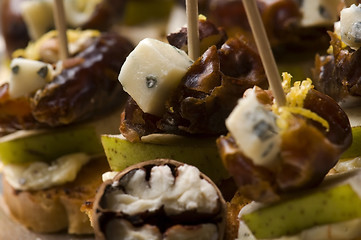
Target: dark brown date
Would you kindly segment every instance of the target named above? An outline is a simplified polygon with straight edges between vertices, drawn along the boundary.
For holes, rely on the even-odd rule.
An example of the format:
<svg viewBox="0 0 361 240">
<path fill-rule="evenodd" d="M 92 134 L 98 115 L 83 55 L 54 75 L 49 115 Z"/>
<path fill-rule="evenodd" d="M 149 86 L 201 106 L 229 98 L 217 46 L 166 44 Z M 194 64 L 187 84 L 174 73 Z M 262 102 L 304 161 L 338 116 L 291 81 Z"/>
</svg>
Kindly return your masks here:
<svg viewBox="0 0 361 240">
<path fill-rule="evenodd" d="M 227 39 L 227 35 L 223 28 L 218 28 L 211 22 L 207 20 L 201 19 L 199 21 L 199 31 L 200 49 L 200 53 L 203 54 L 210 46 L 215 45 L 219 48 L 222 46 Z M 179 32 L 169 34 L 167 37 L 168 42 L 172 45 L 187 52 L 188 50 L 187 27 L 183 27 Z"/>
<path fill-rule="evenodd" d="M 78 59 L 83 59 L 80 64 L 64 69 L 51 83 L 47 84 L 44 88 L 37 91 L 31 101 L 32 114 L 37 121 L 52 126 L 56 126 L 63 125 L 84 120 L 94 116 L 102 115 L 103 113 L 120 106 L 124 99 L 125 94 L 117 78 L 121 67 L 126 58 L 133 49 L 132 44 L 127 40 L 115 34 L 105 33 L 95 40 L 96 41 L 73 58 Z"/>
<path fill-rule="evenodd" d="M 315 66 L 313 70 L 313 79 L 316 89 L 330 96 L 337 101 L 340 102 L 344 101 L 348 96 L 361 97 L 361 69 L 359 65 L 361 61 L 361 49 L 353 50 L 347 47 L 343 50 L 341 41 L 336 34 L 329 32 L 331 39 L 331 45 L 334 49 L 332 54 L 322 56 L 318 55 L 316 57 Z"/>
</svg>

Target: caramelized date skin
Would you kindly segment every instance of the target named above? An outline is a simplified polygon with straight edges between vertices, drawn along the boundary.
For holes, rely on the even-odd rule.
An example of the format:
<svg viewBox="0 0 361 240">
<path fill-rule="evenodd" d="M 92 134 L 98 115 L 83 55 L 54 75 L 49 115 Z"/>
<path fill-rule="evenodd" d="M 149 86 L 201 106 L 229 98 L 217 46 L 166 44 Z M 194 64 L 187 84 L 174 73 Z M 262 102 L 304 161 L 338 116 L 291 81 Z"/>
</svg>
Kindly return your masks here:
<svg viewBox="0 0 361 240">
<path fill-rule="evenodd" d="M 38 128 L 43 125 L 37 122 L 36 122 L 32 115 L 29 100 L 28 98 L 9 99 L 8 91 L 9 89 L 9 85 L 10 84 L 6 83 L 0 86 L 0 136 L 6 135 L 19 129 L 34 129 Z"/>
<path fill-rule="evenodd" d="M 115 34 L 105 33 L 96 39 L 94 43 L 73 58 L 82 59 L 81 63 L 63 70 L 51 83 L 47 84 L 44 88 L 37 91 L 31 101 L 31 105 L 33 116 L 37 121 L 53 127 L 81 121 L 103 113 L 121 105 L 125 94 L 117 79 L 118 72 L 126 58 L 133 49 L 132 44 L 127 40 Z"/>
<path fill-rule="evenodd" d="M 218 28 L 211 22 L 207 20 L 199 19 L 198 23 L 199 27 L 200 50 L 200 53 L 202 54 L 212 45 L 216 45 L 218 49 L 225 43 L 227 39 L 227 35 L 223 28 Z M 188 50 L 187 27 L 182 27 L 179 32 L 169 34 L 167 37 L 168 42 L 172 45 L 187 52 Z"/>
<path fill-rule="evenodd" d="M 166 105 L 167 111 L 160 127 L 165 131 L 173 128 L 175 131 L 180 130 L 193 134 L 202 134 L 219 135 L 227 131 L 224 122 L 237 103 L 238 99 L 242 97 L 245 90 L 256 85 L 263 88 L 267 87 L 267 80 L 260 60 L 257 52 L 241 38 L 231 38 L 218 50 L 213 46 L 200 58 L 193 64 L 187 73 L 175 94 Z"/>
<path fill-rule="evenodd" d="M 272 169 L 261 166 L 257 166 L 239 150 L 232 136 L 230 135 L 221 137 L 217 141 L 220 154 L 226 167 L 234 178 L 240 188 L 240 192 L 252 200 L 263 202 L 270 202 L 278 200 L 281 194 L 314 187 L 321 183 L 324 177 L 337 162 L 341 154 L 351 145 L 352 139 L 351 128 L 347 116 L 334 100 L 327 96 L 315 90 L 310 90 L 304 102 L 304 107 L 316 113 L 320 116 L 327 120 L 330 126 L 329 131 L 327 131 L 318 123 L 304 118 L 300 116 L 295 116 L 290 122 L 290 126 L 282 135 L 281 149 L 279 163 L 276 167 Z"/>
<path fill-rule="evenodd" d="M 143 136 L 152 133 L 170 133 L 182 135 L 194 135 L 205 136 L 218 135 L 226 133 L 225 120 L 243 94 L 245 90 L 256 85 L 263 88 L 268 87 L 267 80 L 258 54 L 252 46 L 242 38 L 230 38 L 219 50 L 214 46 L 210 47 L 190 68 L 182 80 L 178 88 L 175 92 L 165 104 L 166 111 L 161 118 L 151 117 L 140 110 L 134 102 L 126 107 L 120 129 L 122 134 L 129 140 L 135 141 L 140 139 Z"/>
<path fill-rule="evenodd" d="M 361 48 L 356 51 L 349 48 L 342 49 L 342 45 L 341 41 L 336 34 L 329 32 L 331 39 L 330 43 L 333 48 L 333 53 L 329 55 L 323 56 L 317 55 L 315 61 L 315 67 L 313 70 L 313 78 L 316 89 L 330 96 L 337 101 L 341 102 L 344 99 L 349 96 L 361 96 L 361 70 L 360 66 L 361 58 Z"/>
<path fill-rule="evenodd" d="M 160 132 L 156 125 L 160 118 L 154 115 L 145 113 L 141 110 L 134 100 L 130 96 L 125 104 L 125 108 L 121 115 L 120 131 L 129 141 L 133 142 L 140 141 L 142 136 Z"/>
</svg>

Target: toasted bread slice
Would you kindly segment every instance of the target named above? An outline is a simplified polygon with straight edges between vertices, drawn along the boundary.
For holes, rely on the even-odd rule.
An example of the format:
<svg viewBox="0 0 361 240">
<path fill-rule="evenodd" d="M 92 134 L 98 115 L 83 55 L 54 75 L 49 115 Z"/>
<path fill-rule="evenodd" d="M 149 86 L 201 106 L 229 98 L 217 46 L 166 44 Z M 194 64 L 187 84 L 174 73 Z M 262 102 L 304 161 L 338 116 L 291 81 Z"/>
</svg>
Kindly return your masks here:
<svg viewBox="0 0 361 240">
<path fill-rule="evenodd" d="M 86 200 L 95 196 L 96 190 L 101 184 L 102 180 L 101 176 L 104 172 L 109 171 L 109 167 L 105 157 L 101 157 L 92 160 L 79 172 L 77 178 L 72 182 L 64 185 L 51 188 L 46 190 L 34 191 L 19 191 L 10 186 L 4 178 L 3 183 L 3 196 L 10 213 L 15 219 L 28 228 L 36 232 L 45 233 L 51 233 L 66 230 L 71 234 L 92 234 L 93 230 L 90 224 L 89 219 L 86 214 L 80 211 L 81 206 Z"/>
</svg>

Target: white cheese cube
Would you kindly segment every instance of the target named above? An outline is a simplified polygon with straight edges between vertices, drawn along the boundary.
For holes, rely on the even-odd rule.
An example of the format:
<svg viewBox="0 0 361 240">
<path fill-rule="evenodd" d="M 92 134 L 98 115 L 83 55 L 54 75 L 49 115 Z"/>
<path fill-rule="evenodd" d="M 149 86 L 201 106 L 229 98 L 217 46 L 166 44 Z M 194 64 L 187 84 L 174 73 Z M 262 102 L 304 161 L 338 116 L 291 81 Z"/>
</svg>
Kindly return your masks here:
<svg viewBox="0 0 361 240">
<path fill-rule="evenodd" d="M 161 115 L 164 110 L 164 105 L 166 100 L 177 87 L 190 66 L 191 66 L 193 62 L 184 51 L 178 49 L 170 45 L 154 39 L 147 38 L 142 40 L 128 57 L 123 65 L 118 78 L 124 89 L 135 101 L 144 112 L 156 115 Z"/>
<path fill-rule="evenodd" d="M 238 146 L 245 156 L 251 159 L 255 165 L 266 166 L 272 166 L 275 162 L 280 151 L 281 136 L 280 136 L 278 128 L 276 124 L 276 115 L 268 109 L 257 100 L 255 92 L 253 91 L 245 97 L 239 100 L 239 102 L 230 115 L 226 120 L 226 126 L 229 131 L 235 140 Z"/>
<path fill-rule="evenodd" d="M 9 85 L 9 92 L 10 98 L 16 98 L 20 97 L 25 96 L 43 87 L 47 82 L 51 81 L 53 74 L 52 75 L 53 69 L 51 65 L 43 62 L 21 58 L 16 58 L 12 60 L 10 66 L 12 71 L 10 80 Z"/>
<path fill-rule="evenodd" d="M 357 5 L 359 6 L 353 5 L 348 8 L 346 8 L 341 11 L 340 18 L 340 24 L 341 40 L 347 44 L 349 46 L 354 49 L 357 49 L 361 47 L 361 4 Z"/>
<path fill-rule="evenodd" d="M 338 21 L 338 7 L 342 0 L 303 0 L 302 3 L 301 10 L 303 17 L 301 21 L 301 25 L 305 27 L 320 26 L 332 26 L 334 22 Z"/>
<path fill-rule="evenodd" d="M 50 29 L 54 26 L 52 6 L 52 1 L 46 0 L 40 0 L 36 1 L 22 1 L 20 4 L 21 13 L 26 24 L 29 32 L 30 37 L 34 40 L 38 39 Z"/>
<path fill-rule="evenodd" d="M 90 20 L 90 19 L 96 10 L 97 6 L 103 1 L 101 0 L 64 0 L 64 8 L 67 22 L 70 26 L 74 27 L 78 27 L 83 25 Z"/>
</svg>

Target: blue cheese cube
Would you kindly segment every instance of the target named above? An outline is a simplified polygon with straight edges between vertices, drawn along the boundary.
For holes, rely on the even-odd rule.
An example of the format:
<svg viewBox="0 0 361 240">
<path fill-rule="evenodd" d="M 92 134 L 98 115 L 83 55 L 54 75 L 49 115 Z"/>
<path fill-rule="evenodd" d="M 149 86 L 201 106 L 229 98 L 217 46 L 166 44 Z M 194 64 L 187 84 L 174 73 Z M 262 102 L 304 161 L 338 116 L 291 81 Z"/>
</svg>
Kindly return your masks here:
<svg viewBox="0 0 361 240">
<path fill-rule="evenodd" d="M 334 22 L 338 21 L 338 10 L 339 4 L 343 1 L 339 0 L 302 0 L 301 10 L 303 17 L 301 21 L 301 25 L 305 27 L 320 26 L 332 26 Z"/>
<path fill-rule="evenodd" d="M 193 62 L 184 51 L 178 49 L 170 45 L 154 39 L 146 38 L 139 43 L 138 45 L 128 57 L 123 65 L 118 78 L 124 89 L 135 101 L 138 105 L 145 113 L 149 113 L 155 115 L 161 115 L 164 110 L 164 105 L 166 100 L 177 87 L 190 66 L 191 66 Z"/>
<path fill-rule="evenodd" d="M 46 83 L 52 80 L 53 76 L 53 69 L 51 65 L 40 61 L 31 60 L 22 58 L 16 58 L 12 60 L 10 65 L 11 69 L 11 75 L 9 85 L 9 92 L 10 98 L 16 98 L 25 96 L 34 92 L 38 89 L 44 87 Z"/>
<path fill-rule="evenodd" d="M 280 152 L 280 148 L 281 138 L 278 127 L 276 124 L 276 115 L 259 102 L 257 99 L 254 89 L 250 94 L 240 100 L 230 115 L 226 120 L 226 126 L 229 131 L 235 140 L 238 146 L 245 156 L 251 159 L 255 165 L 266 166 L 272 166 L 277 160 L 277 156 Z"/>
<path fill-rule="evenodd" d="M 354 49 L 357 49 L 361 47 L 361 4 L 357 5 L 359 6 L 353 5 L 348 8 L 346 8 L 341 11 L 340 18 L 340 30 L 341 40 L 349 46 Z"/>
</svg>

